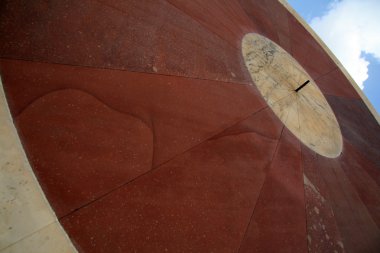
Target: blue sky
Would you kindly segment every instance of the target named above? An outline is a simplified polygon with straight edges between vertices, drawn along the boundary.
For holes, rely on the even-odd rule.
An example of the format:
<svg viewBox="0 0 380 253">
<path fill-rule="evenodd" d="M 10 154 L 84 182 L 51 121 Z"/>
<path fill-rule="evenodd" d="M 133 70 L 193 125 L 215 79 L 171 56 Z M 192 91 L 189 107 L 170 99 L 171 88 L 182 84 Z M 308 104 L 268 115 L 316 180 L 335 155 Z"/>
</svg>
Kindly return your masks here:
<svg viewBox="0 0 380 253">
<path fill-rule="evenodd" d="M 380 9 L 380 0 L 288 0 L 289 4 L 305 19 L 330 48 L 346 68 L 352 77 L 363 90 L 366 95 L 379 114 L 380 111 L 380 31 L 378 27 L 380 23 L 380 15 L 378 12 Z"/>
</svg>

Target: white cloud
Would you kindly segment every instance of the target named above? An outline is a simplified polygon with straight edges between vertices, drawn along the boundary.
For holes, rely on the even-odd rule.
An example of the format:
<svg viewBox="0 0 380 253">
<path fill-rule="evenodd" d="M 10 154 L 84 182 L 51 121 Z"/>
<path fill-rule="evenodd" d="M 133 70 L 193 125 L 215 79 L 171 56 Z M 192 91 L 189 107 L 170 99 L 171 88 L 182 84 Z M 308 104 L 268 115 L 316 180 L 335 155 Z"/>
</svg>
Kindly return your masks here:
<svg viewBox="0 0 380 253">
<path fill-rule="evenodd" d="M 364 88 L 363 83 L 368 77 L 368 67 L 369 63 L 361 53 L 373 54 L 376 59 L 380 61 L 380 0 L 343 0 L 339 1 L 335 0 L 330 4 L 327 13 L 321 17 L 313 18 L 310 23 L 311 26 L 325 42 L 345 67 L 353 78 L 362 89 Z"/>
</svg>

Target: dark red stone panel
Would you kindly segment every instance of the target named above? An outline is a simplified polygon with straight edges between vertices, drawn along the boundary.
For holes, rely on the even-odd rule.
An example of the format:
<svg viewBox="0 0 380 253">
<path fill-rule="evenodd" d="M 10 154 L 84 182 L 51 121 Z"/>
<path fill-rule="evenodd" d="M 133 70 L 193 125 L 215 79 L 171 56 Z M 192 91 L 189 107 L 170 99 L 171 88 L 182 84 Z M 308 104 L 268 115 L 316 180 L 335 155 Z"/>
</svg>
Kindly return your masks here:
<svg viewBox="0 0 380 253">
<path fill-rule="evenodd" d="M 295 59 L 300 63 L 311 76 L 313 79 L 317 79 L 321 76 L 330 72 L 337 68 L 336 64 L 334 62 L 324 50 L 306 29 L 293 16 L 289 13 L 288 20 L 289 18 L 289 25 L 290 35 L 292 47 L 292 54 Z M 345 89 L 344 83 L 338 83 L 340 89 Z"/>
<path fill-rule="evenodd" d="M 292 48 L 292 43 L 290 38 L 287 33 L 279 32 L 278 33 L 278 37 L 279 39 L 278 44 L 289 53 L 291 54 L 292 51 L 291 46 Z"/>
<path fill-rule="evenodd" d="M 328 101 L 336 116 L 340 126 L 344 139 L 358 150 L 367 160 L 376 165 L 377 169 L 380 169 L 380 134 L 379 136 L 380 126 L 362 100 L 353 99 L 333 96 L 326 96 Z"/>
<path fill-rule="evenodd" d="M 61 1 L 46 1 L 40 0 L 34 1 L 19 0 L 15 1 L 2 1 L 3 11 L 0 20 L 0 52 L 2 57 L 26 59 L 40 61 L 101 67 L 126 67 L 136 70 L 146 70 L 151 69 L 153 55 L 140 46 L 137 42 L 130 39 L 131 29 L 145 27 L 140 23 L 135 23 L 133 27 L 128 26 L 128 20 L 119 12 L 110 8 L 106 8 L 96 1 L 73 1 L 69 0 Z M 140 32 L 151 32 L 152 37 L 146 36 L 146 41 L 153 43 L 155 33 L 151 30 L 140 30 Z M 128 48 L 133 48 L 135 52 L 128 52 Z M 140 39 L 143 34 L 139 34 Z"/>
<path fill-rule="evenodd" d="M 344 143 L 344 149 L 345 149 L 343 158 L 344 157 L 353 161 L 354 161 L 354 164 L 359 165 L 360 165 L 362 171 L 364 169 L 366 172 L 371 178 L 371 180 L 375 181 L 378 186 L 380 186 L 380 171 L 378 166 L 364 157 L 362 153 L 362 152 L 346 141 Z"/>
<path fill-rule="evenodd" d="M 338 159 L 331 159 L 319 156 L 317 157 L 318 172 L 322 177 L 327 189 L 330 201 L 339 230 L 340 230 L 346 252 L 377 252 L 380 247 L 380 235 L 379 230 L 366 207 L 361 200 L 357 192 L 346 175 L 341 166 Z"/>
<path fill-rule="evenodd" d="M 241 40 L 246 33 L 257 31 L 259 29 L 248 17 L 237 1 L 210 0 L 208 1 L 196 0 L 192 1 L 180 0 L 169 0 L 169 2 L 182 11 L 205 26 L 209 30 L 225 40 L 238 49 L 241 49 Z"/>
<path fill-rule="evenodd" d="M 266 36 L 280 45 L 289 52 L 291 52 L 289 37 L 288 14 L 287 10 L 277 1 L 269 0 L 239 0 L 240 4 L 254 24 L 258 27 L 258 32 Z"/>
<path fill-rule="evenodd" d="M 191 150 L 177 157 L 169 162 L 100 200 L 64 218 L 61 222 L 71 238 L 81 252 L 236 252 L 243 236 L 265 177 L 264 168 L 268 165 L 275 150 L 277 141 L 264 137 L 253 132 L 247 132 L 242 134 L 225 136 L 204 142 Z"/>
<path fill-rule="evenodd" d="M 113 7 L 121 11 L 128 16 L 136 16 L 136 11 L 130 6 L 137 6 L 137 10 L 146 19 L 152 19 L 152 17 L 157 17 L 157 10 L 163 10 L 158 21 L 161 25 L 153 25 L 158 31 L 156 45 L 153 45 L 155 54 L 153 62 L 154 72 L 163 73 L 173 75 L 188 76 L 206 79 L 230 81 L 246 83 L 250 83 L 251 80 L 245 68 L 241 55 L 240 48 L 235 47 L 208 29 L 181 10 L 166 1 L 158 1 L 152 0 L 143 2 L 138 0 L 132 1 L 113 0 L 111 1 L 100 1 L 105 4 Z M 233 39 L 241 41 L 238 37 Z M 146 15 L 149 11 L 149 16 Z"/>
<path fill-rule="evenodd" d="M 277 31 L 278 32 L 284 33 L 285 35 L 289 35 L 289 29 L 288 12 L 286 8 L 278 1 L 274 0 L 255 0 L 251 2 L 254 2 L 255 8 L 258 8 L 262 10 L 272 21 L 275 27 L 274 27 Z"/>
<path fill-rule="evenodd" d="M 29 155 L 29 160 L 36 173 L 45 192 L 58 217 L 68 213 L 88 202 L 97 198 L 114 188 L 150 170 L 152 165 L 153 153 L 153 134 L 150 128 L 138 118 L 114 110 L 90 94 L 75 89 L 68 89 L 50 93 L 39 98 L 26 108 L 16 119 L 25 149 Z"/>
<path fill-rule="evenodd" d="M 267 37 L 276 42 L 279 42 L 275 24 L 267 7 L 263 1 L 240 0 L 239 1 L 242 8 L 246 13 L 246 15 L 250 18 L 252 22 L 257 28 L 256 30 L 251 32 L 257 32 Z M 271 1 L 272 6 L 273 5 L 274 1 Z"/>
<path fill-rule="evenodd" d="M 169 159 L 175 154 L 179 153 L 248 116 L 266 105 L 254 86 L 203 80 L 190 79 L 178 77 L 110 70 L 105 70 L 57 65 L 35 63 L 20 61 L 7 61 L 3 60 L 1 64 L 1 71 L 7 95 L 13 115 L 17 115 L 32 102 L 39 97 L 56 90 L 70 88 L 82 90 L 91 94 L 103 101 L 116 110 L 134 115 L 152 127 L 154 134 L 154 166 Z"/>
<path fill-rule="evenodd" d="M 319 171 L 317 159 L 317 154 L 302 144 L 302 163 L 304 174 L 305 200 L 306 204 L 305 208 L 307 224 L 307 239 L 309 252 L 317 253 L 318 252 L 322 253 L 327 252 L 345 252 L 343 242 L 336 220 L 336 218 L 330 203 L 331 199 L 328 192 L 328 188 Z"/>
<path fill-rule="evenodd" d="M 307 252 L 305 206 L 303 180 L 303 174 L 301 166 L 300 143 L 286 128 L 283 131 L 276 154 L 267 172 L 266 178 L 258 200 L 250 223 L 240 249 L 240 252 Z"/>
<path fill-rule="evenodd" d="M 223 130 L 235 122 L 248 116 L 266 105 L 254 86 L 219 82 L 149 74 L 135 73 L 123 71 L 105 70 L 35 63 L 20 61 L 7 61 L 3 60 L 1 67 L 4 84 L 13 114 L 16 115 L 35 99 L 55 90 L 70 88 L 82 90 L 94 95 L 116 110 L 134 115 L 151 126 L 155 134 L 155 161 L 156 165 L 185 150 L 214 134 Z"/>
<path fill-rule="evenodd" d="M 249 132 L 254 132 L 262 136 L 273 139 L 279 139 L 283 126 L 282 122 L 278 118 L 269 107 L 267 107 L 256 113 L 252 116 L 243 121 L 236 125 L 227 129 L 221 133 L 214 138 L 217 138 L 228 135 L 236 135 Z"/>
<path fill-rule="evenodd" d="M 337 68 L 333 71 L 327 74 L 322 76 L 315 80 L 323 93 L 329 95 L 340 96 L 344 97 L 360 99 L 360 97 L 354 88 L 353 88 L 351 84 L 344 75 L 341 70 Z"/>
<path fill-rule="evenodd" d="M 71 0 L 46 2 L 41 0 L 37 1 L 2 1 L 3 14 L 0 18 L 0 53 L 2 57 L 22 59 L 102 68 L 123 69 L 142 72 L 156 72 L 164 74 L 186 76 L 207 79 L 247 83 L 251 82 L 245 70 L 241 60 L 241 52 L 185 14 L 165 1 L 148 0 L 112 1 L 77 1 Z"/>
<path fill-rule="evenodd" d="M 355 149 L 353 146 L 346 142 L 344 146 L 345 148 L 343 153 L 340 158 L 341 162 L 341 166 L 351 183 L 354 187 L 360 198 L 368 210 L 372 217 L 372 218 L 376 223 L 378 228 L 380 228 L 380 172 L 379 168 L 372 163 L 366 159 L 359 153 Z"/>
<path fill-rule="evenodd" d="M 2 60 L 0 66 L 7 97 L 18 128 L 22 136 L 22 140 L 36 172 L 45 191 L 59 216 L 64 215 L 123 183 L 127 182 L 149 169 L 169 160 L 266 106 L 253 86 L 176 77 L 111 70 L 103 70 L 79 67 L 8 60 Z M 114 173 L 103 180 L 101 174 L 119 169 L 121 174 Z M 72 179 L 65 175 L 80 175 L 70 184 L 65 182 Z M 99 115 L 92 111 L 88 107 L 109 109 L 99 109 Z M 84 187 L 79 192 L 73 191 L 79 187 Z M 119 150 L 122 145 L 128 146 Z M 104 158 L 100 155 L 104 151 Z"/>
</svg>

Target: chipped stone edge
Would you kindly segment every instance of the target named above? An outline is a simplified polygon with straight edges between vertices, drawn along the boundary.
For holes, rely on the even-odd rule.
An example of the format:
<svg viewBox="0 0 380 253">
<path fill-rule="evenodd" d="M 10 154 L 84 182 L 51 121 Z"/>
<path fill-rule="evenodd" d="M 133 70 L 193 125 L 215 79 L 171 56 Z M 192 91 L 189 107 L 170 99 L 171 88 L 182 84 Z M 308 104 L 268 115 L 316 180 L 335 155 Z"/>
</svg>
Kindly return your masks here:
<svg viewBox="0 0 380 253">
<path fill-rule="evenodd" d="M 61 225 L 53 210 L 48 201 L 34 173 L 32 169 L 28 160 L 20 139 L 16 128 L 13 122 L 13 119 L 10 112 L 8 103 L 3 86 L 2 79 L 0 75 L 0 95 L 3 99 L 4 103 L 1 103 L 0 106 L 4 106 L 4 110 L 6 114 L 5 116 L 11 123 L 11 131 L 14 133 L 13 138 L 14 143 L 18 146 L 21 153 L 21 156 L 25 165 L 24 169 L 28 171 L 30 176 L 33 181 L 34 185 L 39 193 L 39 196 L 46 207 L 54 217 L 54 220 L 50 223 L 49 223 L 42 227 L 32 231 L 28 234 L 14 242 L 6 246 L 0 250 L 1 253 L 8 248 L 13 246 L 19 243 L 32 236 L 36 233 L 50 226 L 55 223 L 57 224 L 58 228 L 63 236 L 66 242 L 67 249 L 70 249 L 70 253 L 76 253 L 78 252 L 74 246 L 66 232 Z M 29 248 L 29 250 L 33 250 L 33 248 Z"/>
<path fill-rule="evenodd" d="M 330 57 L 338 67 L 343 73 L 348 80 L 364 102 L 367 107 L 376 120 L 379 125 L 380 123 L 380 117 L 376 110 L 363 92 L 339 60 L 316 33 L 307 23 L 290 5 L 287 1 L 288 0 L 278 0 L 280 4 L 282 4 L 298 21 L 313 37 Z"/>
</svg>

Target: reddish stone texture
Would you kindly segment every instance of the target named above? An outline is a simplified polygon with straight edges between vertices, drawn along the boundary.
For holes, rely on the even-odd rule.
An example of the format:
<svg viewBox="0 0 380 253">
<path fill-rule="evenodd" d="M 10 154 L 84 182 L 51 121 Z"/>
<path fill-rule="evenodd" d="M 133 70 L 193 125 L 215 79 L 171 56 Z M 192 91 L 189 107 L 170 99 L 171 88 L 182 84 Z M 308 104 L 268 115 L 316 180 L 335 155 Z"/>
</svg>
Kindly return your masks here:
<svg viewBox="0 0 380 253">
<path fill-rule="evenodd" d="M 339 70 L 338 68 L 325 75 L 323 75 L 319 77 L 315 80 L 317 83 L 322 92 L 327 95 L 342 96 L 342 97 L 353 98 L 359 99 L 359 95 L 349 82 L 340 69 Z"/>
<path fill-rule="evenodd" d="M 69 101 L 67 105 L 63 104 L 57 94 L 62 94 L 63 99 L 67 93 L 61 90 L 77 90 L 92 97 L 96 101 L 121 115 L 126 115 L 147 129 L 139 142 L 147 148 L 146 158 L 136 156 L 145 164 L 155 167 L 190 148 L 250 115 L 264 106 L 255 89 L 250 86 L 228 83 L 198 80 L 175 77 L 109 70 L 103 70 L 17 61 L 2 61 L 1 65 L 4 81 L 13 114 L 20 117 L 16 122 L 27 148 L 28 155 L 36 159 L 34 168 L 39 174 L 49 198 L 59 216 L 65 215 L 71 210 L 81 207 L 103 192 L 99 189 L 92 189 L 92 183 L 96 184 L 99 173 L 92 170 L 89 164 L 90 174 L 96 174 L 88 184 L 88 194 L 80 194 L 70 190 L 91 175 L 84 172 L 82 177 L 78 177 L 76 181 L 61 187 L 55 186 L 55 181 L 65 182 L 66 173 L 59 173 L 52 178 L 44 175 L 50 172 L 49 167 L 54 166 L 58 170 L 74 170 L 73 164 L 81 165 L 82 160 L 77 160 L 82 156 L 79 149 L 85 149 L 88 144 L 70 146 L 62 153 L 62 142 L 71 142 L 71 137 L 81 135 L 83 131 L 96 132 L 98 127 L 96 123 L 103 120 L 92 121 L 88 118 L 88 124 L 79 123 L 84 114 L 89 113 L 87 109 L 81 112 L 81 101 Z M 118 178 L 116 182 L 105 184 L 104 188 L 110 190 L 138 175 L 130 172 L 122 172 L 132 176 Z M 74 104 L 74 113 L 65 114 L 49 123 L 50 115 L 58 114 L 71 108 L 69 104 Z M 76 123 L 72 135 L 56 136 L 56 131 L 67 128 Z M 91 142 L 91 133 L 87 139 L 82 140 L 82 143 Z M 133 160 L 132 167 L 139 166 L 138 161 Z M 127 133 L 133 136 L 136 132 L 132 129 Z M 97 157 L 100 150 L 95 150 L 93 156 Z M 27 110 L 37 103 L 37 109 Z M 132 141 L 128 150 L 135 147 Z M 117 136 L 126 135 L 114 131 Z M 128 151 L 128 156 L 137 155 Z M 39 135 L 32 134 L 38 130 Z M 58 157 L 61 162 L 56 165 Z M 44 108 L 50 108 L 45 113 Z M 70 156 L 76 154 L 76 159 Z M 136 131 L 140 131 L 136 124 Z M 64 162 L 67 158 L 71 162 Z M 104 163 L 110 162 L 106 158 Z M 71 195 L 72 201 L 68 201 Z M 104 165 L 99 163 L 100 168 Z M 147 170 L 145 165 L 143 171 Z"/>
<path fill-rule="evenodd" d="M 10 101 L 13 114 L 17 115 L 33 101 L 39 97 L 57 90 L 70 88 L 84 91 L 93 95 L 111 107 L 139 118 L 152 128 L 154 132 L 154 165 L 157 165 L 169 159 L 175 154 L 182 152 L 216 133 L 220 132 L 232 124 L 243 119 L 266 105 L 259 94 L 255 87 L 247 85 L 184 78 L 149 74 L 135 73 L 123 71 L 105 70 L 26 62 L 20 61 L 2 61 L 1 67 L 4 84 Z"/>
<path fill-rule="evenodd" d="M 345 248 L 346 252 L 377 252 L 380 247 L 380 235 L 379 230 L 363 202 L 361 200 L 355 188 L 353 187 L 337 159 L 330 159 L 319 156 L 316 161 L 319 175 L 320 174 L 325 184 L 337 224 L 342 236 L 344 248 Z"/>
<path fill-rule="evenodd" d="M 113 67 L 129 66 L 135 70 L 146 70 L 151 69 L 153 55 L 146 51 L 135 41 L 128 40 L 128 30 L 133 28 L 128 26 L 128 22 L 123 15 L 115 10 L 107 8 L 95 1 L 72 1 L 68 0 L 62 1 L 2 1 L 1 5 L 4 11 L 0 21 L 2 38 L 0 48 L 1 57 L 24 59 L 78 65 L 83 65 L 101 67 Z M 127 54 L 127 47 L 134 49 L 134 53 Z M 151 41 L 151 37 L 146 36 L 148 41 Z M 140 24 L 135 24 L 136 28 Z M 140 34 L 141 39 L 144 34 Z M 121 34 L 124 29 L 125 33 Z"/>
<path fill-rule="evenodd" d="M 244 10 L 239 4 L 238 1 L 229 1 L 211 0 L 207 1 L 197 0 L 193 1 L 179 0 L 168 0 L 171 4 L 202 24 L 209 30 L 225 40 L 238 49 L 241 47 L 241 40 L 246 33 L 254 32 L 260 29 L 249 19 Z"/>
<path fill-rule="evenodd" d="M 318 43 L 295 18 L 289 12 L 289 25 L 290 35 L 292 47 L 292 54 L 295 59 L 300 63 L 311 76 L 313 79 L 317 79 L 321 76 L 335 70 L 337 67 L 335 63 Z"/>
<path fill-rule="evenodd" d="M 137 16 L 146 20 L 154 19 L 150 25 L 156 31 L 160 31 L 157 35 L 157 39 L 154 45 L 150 45 L 153 49 L 155 54 L 153 62 L 153 72 L 175 75 L 188 76 L 206 79 L 220 80 L 247 83 L 251 82 L 241 57 L 240 47 L 236 48 L 234 44 L 230 44 L 222 38 L 208 30 L 204 27 L 192 17 L 187 15 L 181 10 L 165 1 L 128 1 L 114 0 L 112 1 L 100 1 L 109 6 L 110 6 L 120 11 L 129 17 Z M 235 40 L 240 41 L 240 37 L 234 37 Z M 158 16 L 157 10 L 162 10 Z M 133 22 L 130 26 L 134 26 Z"/>
<path fill-rule="evenodd" d="M 254 132 L 265 137 L 277 140 L 280 136 L 281 132 L 283 128 L 283 125 L 279 119 L 275 115 L 269 107 L 267 107 L 262 110 L 257 112 L 252 116 L 232 127 L 227 129 L 213 138 L 217 138 L 228 135 L 236 135 L 248 132 Z"/>
<path fill-rule="evenodd" d="M 355 155 L 353 151 L 349 149 L 345 149 L 341 157 L 337 159 L 330 159 L 322 157 L 304 147 L 302 151 L 303 155 L 305 179 L 306 208 L 308 224 L 309 248 L 310 252 L 333 252 L 333 250 L 351 252 L 377 252 L 380 246 L 380 236 L 378 228 L 373 218 L 377 216 L 374 213 L 378 200 L 378 189 L 371 178 L 366 174 L 362 166 L 357 164 L 360 160 L 355 160 Z M 368 182 L 368 187 L 364 187 L 363 181 Z"/>
<path fill-rule="evenodd" d="M 334 112 L 340 125 L 343 136 L 345 140 L 356 148 L 361 154 L 363 156 L 372 163 L 375 164 L 378 169 L 380 168 L 380 134 L 379 136 L 380 126 L 376 121 L 373 116 L 365 105 L 363 101 L 359 100 L 333 96 L 327 96 L 328 101 Z"/>
<path fill-rule="evenodd" d="M 266 178 L 243 241 L 239 252 L 307 252 L 305 205 L 304 197 L 303 176 L 300 157 L 300 142 L 285 128 L 280 139 L 277 151 L 267 172 Z"/>
<path fill-rule="evenodd" d="M 247 224 L 251 215 L 265 177 L 264 169 L 268 164 L 275 150 L 277 141 L 264 137 L 253 132 L 248 132 L 240 134 L 223 136 L 206 141 L 138 179 L 130 184 L 115 191 L 87 207 L 81 209 L 65 218 L 61 221 L 66 230 L 81 251 L 88 252 L 236 252 L 239 246 Z M 245 121 L 244 125 L 251 124 Z"/>
<path fill-rule="evenodd" d="M 243 0 L 238 0 L 244 9 L 247 13 L 251 13 L 250 18 L 251 18 L 259 22 L 263 20 L 267 23 L 272 23 L 272 26 L 263 26 L 265 28 L 286 34 L 287 35 L 289 34 L 288 17 L 288 11 L 278 1 L 266 0 L 249 0 L 251 1 Z M 263 28 L 262 26 L 260 26 L 261 30 Z"/>
<path fill-rule="evenodd" d="M 139 119 L 111 108 L 95 97 L 85 92 L 73 89 L 67 89 L 49 93 L 39 98 L 32 103 L 15 119 L 23 140 L 25 149 L 29 155 L 29 160 L 37 174 L 50 202 L 55 210 L 58 217 L 68 213 L 97 198 L 114 188 L 150 170 L 152 165 L 153 153 L 153 133 L 149 126 Z"/>
<path fill-rule="evenodd" d="M 71 0 L 46 2 L 41 0 L 37 1 L 19 1 L 2 1 L 5 15 L 0 15 L 0 53 L 2 57 L 24 59 L 65 64 L 129 70 L 195 77 L 197 78 L 250 83 L 249 77 L 246 73 L 240 55 L 240 51 L 203 27 L 197 22 L 167 2 L 161 0 L 109 1 L 105 2 L 88 0 L 80 1 Z"/>
<path fill-rule="evenodd" d="M 246 14 L 251 20 L 254 25 L 258 28 L 257 32 L 266 36 L 272 40 L 276 42 L 279 42 L 275 25 L 273 20 L 271 16 L 269 8 L 265 5 L 265 3 L 261 1 L 241 0 L 239 0 L 240 4 L 246 13 Z"/>
<path fill-rule="evenodd" d="M 362 154 L 362 152 L 346 141 L 344 142 L 345 150 L 346 150 L 344 153 L 342 159 L 344 163 L 344 158 L 349 159 L 356 164 L 360 164 L 360 170 L 365 170 L 371 178 L 372 181 L 373 179 L 380 188 L 380 171 L 378 168 L 378 166 L 365 158 Z M 349 167 L 349 162 L 347 162 L 347 167 Z"/>
<path fill-rule="evenodd" d="M 302 163 L 304 174 L 305 200 L 306 205 L 305 208 L 307 224 L 307 239 L 309 252 L 318 252 L 322 253 L 327 252 L 345 252 L 344 246 L 343 242 L 330 201 L 331 201 L 326 184 L 320 174 L 317 159 L 317 154 L 305 146 L 303 144 L 302 149 Z"/>
<path fill-rule="evenodd" d="M 51 204 L 80 252 L 345 252 L 379 252 L 380 202 L 380 127 L 342 73 L 314 39 L 280 3 L 274 0 L 204 1 L 161 0 L 35 1 L 18 0 L 0 2 L 0 71 L 10 108 L 32 166 Z M 317 82 L 335 113 L 342 131 L 344 142 L 342 155 L 335 159 L 322 158 L 301 144 L 282 124 L 267 106 L 251 80 L 243 62 L 240 48 L 241 38 L 247 32 L 258 32 L 273 40 L 294 56 Z"/>
<path fill-rule="evenodd" d="M 345 149 L 343 154 L 340 158 L 341 162 L 341 166 L 348 178 L 358 194 L 361 200 L 368 210 L 368 211 L 377 225 L 377 227 L 380 227 L 380 172 L 376 166 L 358 153 L 353 146 L 348 143 L 345 143 Z"/>
<path fill-rule="evenodd" d="M 290 52 L 291 47 L 289 38 L 288 15 L 287 11 L 278 1 L 246 0 L 239 0 L 240 4 L 248 16 L 257 27 L 258 33 L 262 34 L 266 36 L 277 43 Z"/>
</svg>

